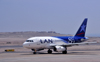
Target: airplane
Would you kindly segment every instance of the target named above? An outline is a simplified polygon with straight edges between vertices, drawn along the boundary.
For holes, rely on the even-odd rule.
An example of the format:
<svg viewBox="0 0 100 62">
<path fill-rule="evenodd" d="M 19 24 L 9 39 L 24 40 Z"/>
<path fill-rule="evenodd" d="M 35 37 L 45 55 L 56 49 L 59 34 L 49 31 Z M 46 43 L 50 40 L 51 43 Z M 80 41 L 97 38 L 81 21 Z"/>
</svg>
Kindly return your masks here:
<svg viewBox="0 0 100 62">
<path fill-rule="evenodd" d="M 74 36 L 61 36 L 63 37 L 59 36 L 48 36 L 36 37 L 32 37 L 28 39 L 23 43 L 23 47 L 30 49 L 33 51 L 33 54 L 36 54 L 37 52 L 38 51 L 46 49 L 48 49 L 47 53 L 48 51 L 48 55 L 49 54 L 53 53 L 52 52 L 53 49 L 55 52 L 62 52 L 63 54 L 67 54 L 67 47 L 70 47 L 76 45 L 84 44 L 88 44 L 88 42 L 85 43 L 84 41 L 88 40 L 87 36 L 86 38 L 85 35 L 87 23 L 87 20 L 89 19 L 85 18 L 83 22 L 79 28 L 77 32 Z"/>
</svg>

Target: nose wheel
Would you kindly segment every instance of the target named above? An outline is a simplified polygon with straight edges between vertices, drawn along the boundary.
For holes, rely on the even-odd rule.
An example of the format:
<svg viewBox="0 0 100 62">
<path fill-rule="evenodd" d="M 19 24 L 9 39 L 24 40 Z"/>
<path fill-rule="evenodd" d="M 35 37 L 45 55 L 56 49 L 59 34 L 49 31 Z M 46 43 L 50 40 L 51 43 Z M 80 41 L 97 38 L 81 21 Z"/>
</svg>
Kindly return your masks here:
<svg viewBox="0 0 100 62">
<path fill-rule="evenodd" d="M 52 54 L 52 50 L 49 49 L 48 52 L 48 54 Z"/>
<path fill-rule="evenodd" d="M 33 52 L 33 54 L 36 54 L 36 52 Z"/>
<path fill-rule="evenodd" d="M 30 49 L 35 52 L 32 53 L 35 54 L 36 54 L 36 50 L 35 49 Z"/>
</svg>

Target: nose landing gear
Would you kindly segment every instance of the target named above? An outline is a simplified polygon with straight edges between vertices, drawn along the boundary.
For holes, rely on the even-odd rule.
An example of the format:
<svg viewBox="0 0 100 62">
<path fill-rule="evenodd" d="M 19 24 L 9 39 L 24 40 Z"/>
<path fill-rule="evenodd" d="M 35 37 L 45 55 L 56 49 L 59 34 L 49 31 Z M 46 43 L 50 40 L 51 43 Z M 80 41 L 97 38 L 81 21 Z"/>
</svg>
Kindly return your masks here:
<svg viewBox="0 0 100 62">
<path fill-rule="evenodd" d="M 30 50 L 34 51 L 33 54 L 36 54 L 36 49 L 32 49 Z"/>
<path fill-rule="evenodd" d="M 52 50 L 49 49 L 47 52 L 49 53 L 47 54 L 52 54 Z"/>
<path fill-rule="evenodd" d="M 33 54 L 36 54 L 36 52 L 33 52 Z"/>
</svg>

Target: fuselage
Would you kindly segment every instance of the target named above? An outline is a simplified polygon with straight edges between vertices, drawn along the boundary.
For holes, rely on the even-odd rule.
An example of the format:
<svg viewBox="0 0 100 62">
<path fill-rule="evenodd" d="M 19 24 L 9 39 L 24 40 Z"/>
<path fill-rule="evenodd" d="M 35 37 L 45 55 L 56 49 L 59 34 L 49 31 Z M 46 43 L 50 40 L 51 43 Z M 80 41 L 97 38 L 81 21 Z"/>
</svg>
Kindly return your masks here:
<svg viewBox="0 0 100 62">
<path fill-rule="evenodd" d="M 53 48 L 50 46 L 51 44 L 54 45 L 60 45 L 63 44 L 61 45 L 66 44 L 79 43 L 80 43 L 86 40 L 88 38 L 82 37 L 76 37 L 70 36 L 66 37 L 68 36 L 63 37 L 49 36 L 45 37 L 47 36 L 43 37 L 32 37 L 28 39 L 23 43 L 23 47 L 31 49 L 47 49 L 51 48 L 49 49 Z"/>
</svg>

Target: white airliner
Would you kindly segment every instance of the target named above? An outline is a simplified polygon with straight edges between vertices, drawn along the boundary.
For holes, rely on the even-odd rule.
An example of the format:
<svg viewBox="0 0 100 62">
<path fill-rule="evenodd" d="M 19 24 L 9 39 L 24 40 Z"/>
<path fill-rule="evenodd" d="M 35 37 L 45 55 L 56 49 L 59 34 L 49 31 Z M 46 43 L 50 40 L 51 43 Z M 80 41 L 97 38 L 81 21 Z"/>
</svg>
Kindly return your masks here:
<svg viewBox="0 0 100 62">
<path fill-rule="evenodd" d="M 38 37 L 32 37 L 28 39 L 23 43 L 23 47 L 30 49 L 35 52 L 32 53 L 35 54 L 36 54 L 36 52 L 41 50 L 48 49 L 47 53 L 48 52 L 50 55 L 52 53 L 52 49 L 51 51 L 52 48 L 55 52 L 62 52 L 63 54 L 67 54 L 67 47 L 68 47 L 81 44 L 88 44 L 88 42 L 83 42 L 89 38 L 85 37 L 85 33 L 87 24 L 87 18 L 85 18 L 82 24 L 79 29 L 75 35 L 76 36 L 63 36 L 65 37 L 52 36 Z"/>
</svg>

